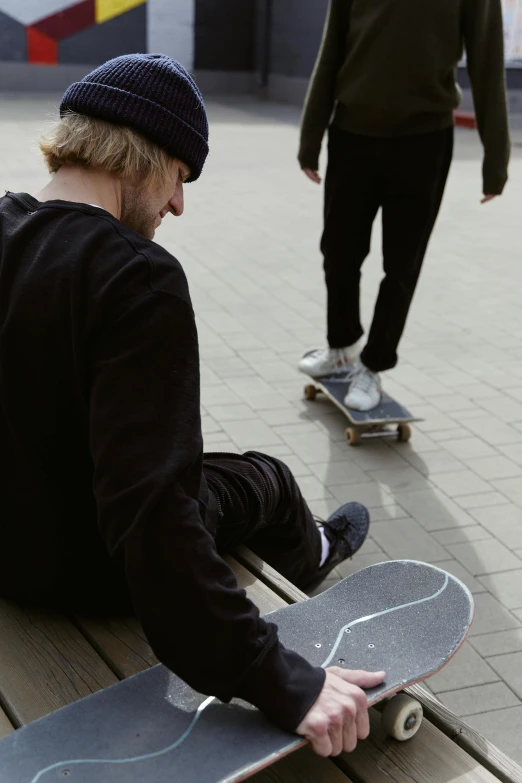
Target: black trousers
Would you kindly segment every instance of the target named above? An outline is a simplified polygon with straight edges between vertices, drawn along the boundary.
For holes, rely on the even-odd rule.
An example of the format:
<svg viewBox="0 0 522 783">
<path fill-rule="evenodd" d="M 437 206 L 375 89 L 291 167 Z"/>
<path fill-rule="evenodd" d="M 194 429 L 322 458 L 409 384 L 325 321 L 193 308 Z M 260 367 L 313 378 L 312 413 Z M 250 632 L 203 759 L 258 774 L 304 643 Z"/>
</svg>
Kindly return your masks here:
<svg viewBox="0 0 522 783">
<path fill-rule="evenodd" d="M 289 468 L 278 459 L 256 452 L 248 452 L 243 455 L 232 453 L 205 453 L 203 472 L 219 511 L 217 526 L 214 512 L 203 520 L 215 540 L 218 552 L 223 556 L 233 552 L 238 545 L 243 543 L 297 586 L 303 588 L 312 580 L 318 570 L 322 551 L 321 537 L 314 519 Z M 7 597 L 62 610 L 99 615 L 123 614 L 133 615 L 134 611 L 128 590 L 123 563 L 113 561 L 100 544 L 99 550 L 89 558 L 88 572 L 75 566 L 71 573 L 64 576 L 55 593 L 30 599 L 12 592 Z"/>
<path fill-rule="evenodd" d="M 453 127 L 436 132 L 397 138 L 378 138 L 355 135 L 331 125 L 329 132 L 327 173 L 325 183 L 324 232 L 321 242 L 327 291 L 327 336 L 330 347 L 337 348 L 355 344 L 363 334 L 360 318 L 359 294 L 361 267 L 369 252 L 372 228 L 378 210 L 382 207 L 383 253 L 384 277 L 380 287 L 368 340 L 360 358 L 367 367 L 376 372 L 393 368 L 397 362 L 397 350 L 428 244 L 441 203 L 453 153 Z"/>
<path fill-rule="evenodd" d="M 291 472 L 285 464 L 278 459 L 256 452 L 248 452 L 243 455 L 224 453 L 205 453 L 204 474 L 220 511 L 220 518 L 215 536 L 217 550 L 223 555 L 230 553 L 241 543 L 245 543 L 254 552 L 297 586 L 304 587 L 317 572 L 321 556 L 321 538 L 311 512 L 307 505 Z"/>
</svg>

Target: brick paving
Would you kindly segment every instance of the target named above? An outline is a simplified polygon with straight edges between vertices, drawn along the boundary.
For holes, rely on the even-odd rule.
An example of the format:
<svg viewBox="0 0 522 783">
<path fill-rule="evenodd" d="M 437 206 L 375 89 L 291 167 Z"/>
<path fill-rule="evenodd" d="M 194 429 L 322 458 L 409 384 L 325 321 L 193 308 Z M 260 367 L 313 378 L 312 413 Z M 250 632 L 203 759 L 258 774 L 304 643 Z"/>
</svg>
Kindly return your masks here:
<svg viewBox="0 0 522 783">
<path fill-rule="evenodd" d="M 298 110 L 244 98 L 210 102 L 211 154 L 202 180 L 186 188 L 186 213 L 182 220 L 167 219 L 157 239 L 182 260 L 190 282 L 201 340 L 203 426 L 207 451 L 261 449 L 283 458 L 294 471 L 315 514 L 325 516 L 346 500 L 359 500 L 372 508 L 372 534 L 354 560 L 339 568 L 325 586 L 363 566 L 399 556 L 429 561 L 448 569 L 466 582 L 476 598 L 477 615 L 469 640 L 456 658 L 428 684 L 441 700 L 521 764 L 522 696 L 522 339 L 520 220 L 522 197 L 522 133 L 516 130 L 510 183 L 502 199 L 480 207 L 480 146 L 474 132 L 458 131 L 455 159 L 444 204 L 429 252 L 402 345 L 400 366 L 385 376 L 386 389 L 422 418 L 409 445 L 380 440 L 352 449 L 345 443 L 345 419 L 324 399 L 306 403 L 302 393 L 305 380 L 294 367 L 304 349 L 323 344 L 324 292 L 318 242 L 321 226 L 321 190 L 306 180 L 296 165 Z M 5 96 L 0 105 L 3 189 L 36 191 L 47 179 L 33 141 L 57 101 L 50 96 Z M 368 325 L 381 273 L 379 228 L 376 224 L 372 253 L 364 267 L 363 316 Z"/>
</svg>

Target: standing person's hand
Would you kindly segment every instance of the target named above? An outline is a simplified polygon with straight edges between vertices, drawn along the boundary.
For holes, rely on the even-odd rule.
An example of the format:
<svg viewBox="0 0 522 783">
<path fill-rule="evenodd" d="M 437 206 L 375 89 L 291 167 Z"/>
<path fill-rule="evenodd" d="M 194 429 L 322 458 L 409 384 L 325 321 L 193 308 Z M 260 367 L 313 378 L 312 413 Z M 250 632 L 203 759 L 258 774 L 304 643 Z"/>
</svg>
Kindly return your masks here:
<svg viewBox="0 0 522 783">
<path fill-rule="evenodd" d="M 313 181 L 314 183 L 319 184 L 321 183 L 321 178 L 318 171 L 316 170 L 311 169 L 307 168 L 304 168 L 303 171 L 309 179 Z"/>
<path fill-rule="evenodd" d="M 495 198 L 496 198 L 496 194 L 485 194 L 481 200 L 481 204 L 487 203 Z"/>
<path fill-rule="evenodd" d="M 385 680 L 384 671 L 374 672 L 347 670 L 337 667 L 328 667 L 326 671 L 326 678 L 320 695 L 297 729 L 297 733 L 306 737 L 310 742 L 314 751 L 321 756 L 339 755 L 343 750 L 349 752 L 355 749 L 358 739 L 365 739 L 369 733 L 368 699 L 362 688 L 372 688 Z"/>
</svg>

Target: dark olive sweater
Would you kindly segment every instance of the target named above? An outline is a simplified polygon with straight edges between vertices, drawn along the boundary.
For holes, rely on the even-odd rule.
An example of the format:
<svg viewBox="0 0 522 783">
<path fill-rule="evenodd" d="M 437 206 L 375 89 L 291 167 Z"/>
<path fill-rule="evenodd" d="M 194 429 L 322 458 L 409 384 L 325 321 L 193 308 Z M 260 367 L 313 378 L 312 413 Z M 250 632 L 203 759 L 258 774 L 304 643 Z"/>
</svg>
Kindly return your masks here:
<svg viewBox="0 0 522 783">
<path fill-rule="evenodd" d="M 506 101 L 501 0 L 330 0 L 322 43 L 310 84 L 303 114 L 299 158 L 302 168 L 317 169 L 323 135 L 331 119 L 339 127 L 356 134 L 379 137 L 392 137 L 433 131 L 452 126 L 454 109 L 459 105 L 460 91 L 456 83 L 456 69 L 465 48 L 479 132 L 485 151 L 483 170 L 484 194 L 501 194 L 506 181 L 510 147 Z"/>
</svg>

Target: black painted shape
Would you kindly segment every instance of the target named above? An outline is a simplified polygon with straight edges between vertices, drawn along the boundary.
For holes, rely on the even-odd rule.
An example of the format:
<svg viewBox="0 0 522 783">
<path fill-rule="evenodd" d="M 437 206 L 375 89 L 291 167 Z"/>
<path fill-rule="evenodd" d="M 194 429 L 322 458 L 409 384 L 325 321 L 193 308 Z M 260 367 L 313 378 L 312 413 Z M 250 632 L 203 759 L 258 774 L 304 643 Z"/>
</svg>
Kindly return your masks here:
<svg viewBox="0 0 522 783">
<path fill-rule="evenodd" d="M 228 706 L 214 700 L 204 709 L 189 735 L 177 748 L 171 748 L 190 727 L 197 709 L 205 700 L 160 665 L 62 709 L 0 740 L 0 783 L 105 783 L 163 783 L 168 780 L 186 783 L 231 783 L 249 776 L 300 742 L 297 738 L 278 729 L 253 708 L 237 700 Z M 452 656 L 467 634 L 472 613 L 472 596 L 459 580 L 432 566 L 411 561 L 394 561 L 369 567 L 353 575 L 314 599 L 280 609 L 267 617 L 278 625 L 282 643 L 302 653 L 312 664 L 321 665 L 332 655 L 332 663 L 349 668 L 386 669 L 386 683 L 367 694 L 372 701 L 435 672 Z M 73 763 L 73 759 L 92 759 L 97 763 Z M 155 753 L 150 759 L 135 758 Z"/>
<path fill-rule="evenodd" d="M 221 0 L 217 3 L 213 0 L 196 0 L 195 9 L 195 36 L 194 69 L 199 70 L 224 71 L 251 71 L 255 70 L 256 50 L 256 0 Z"/>
</svg>

